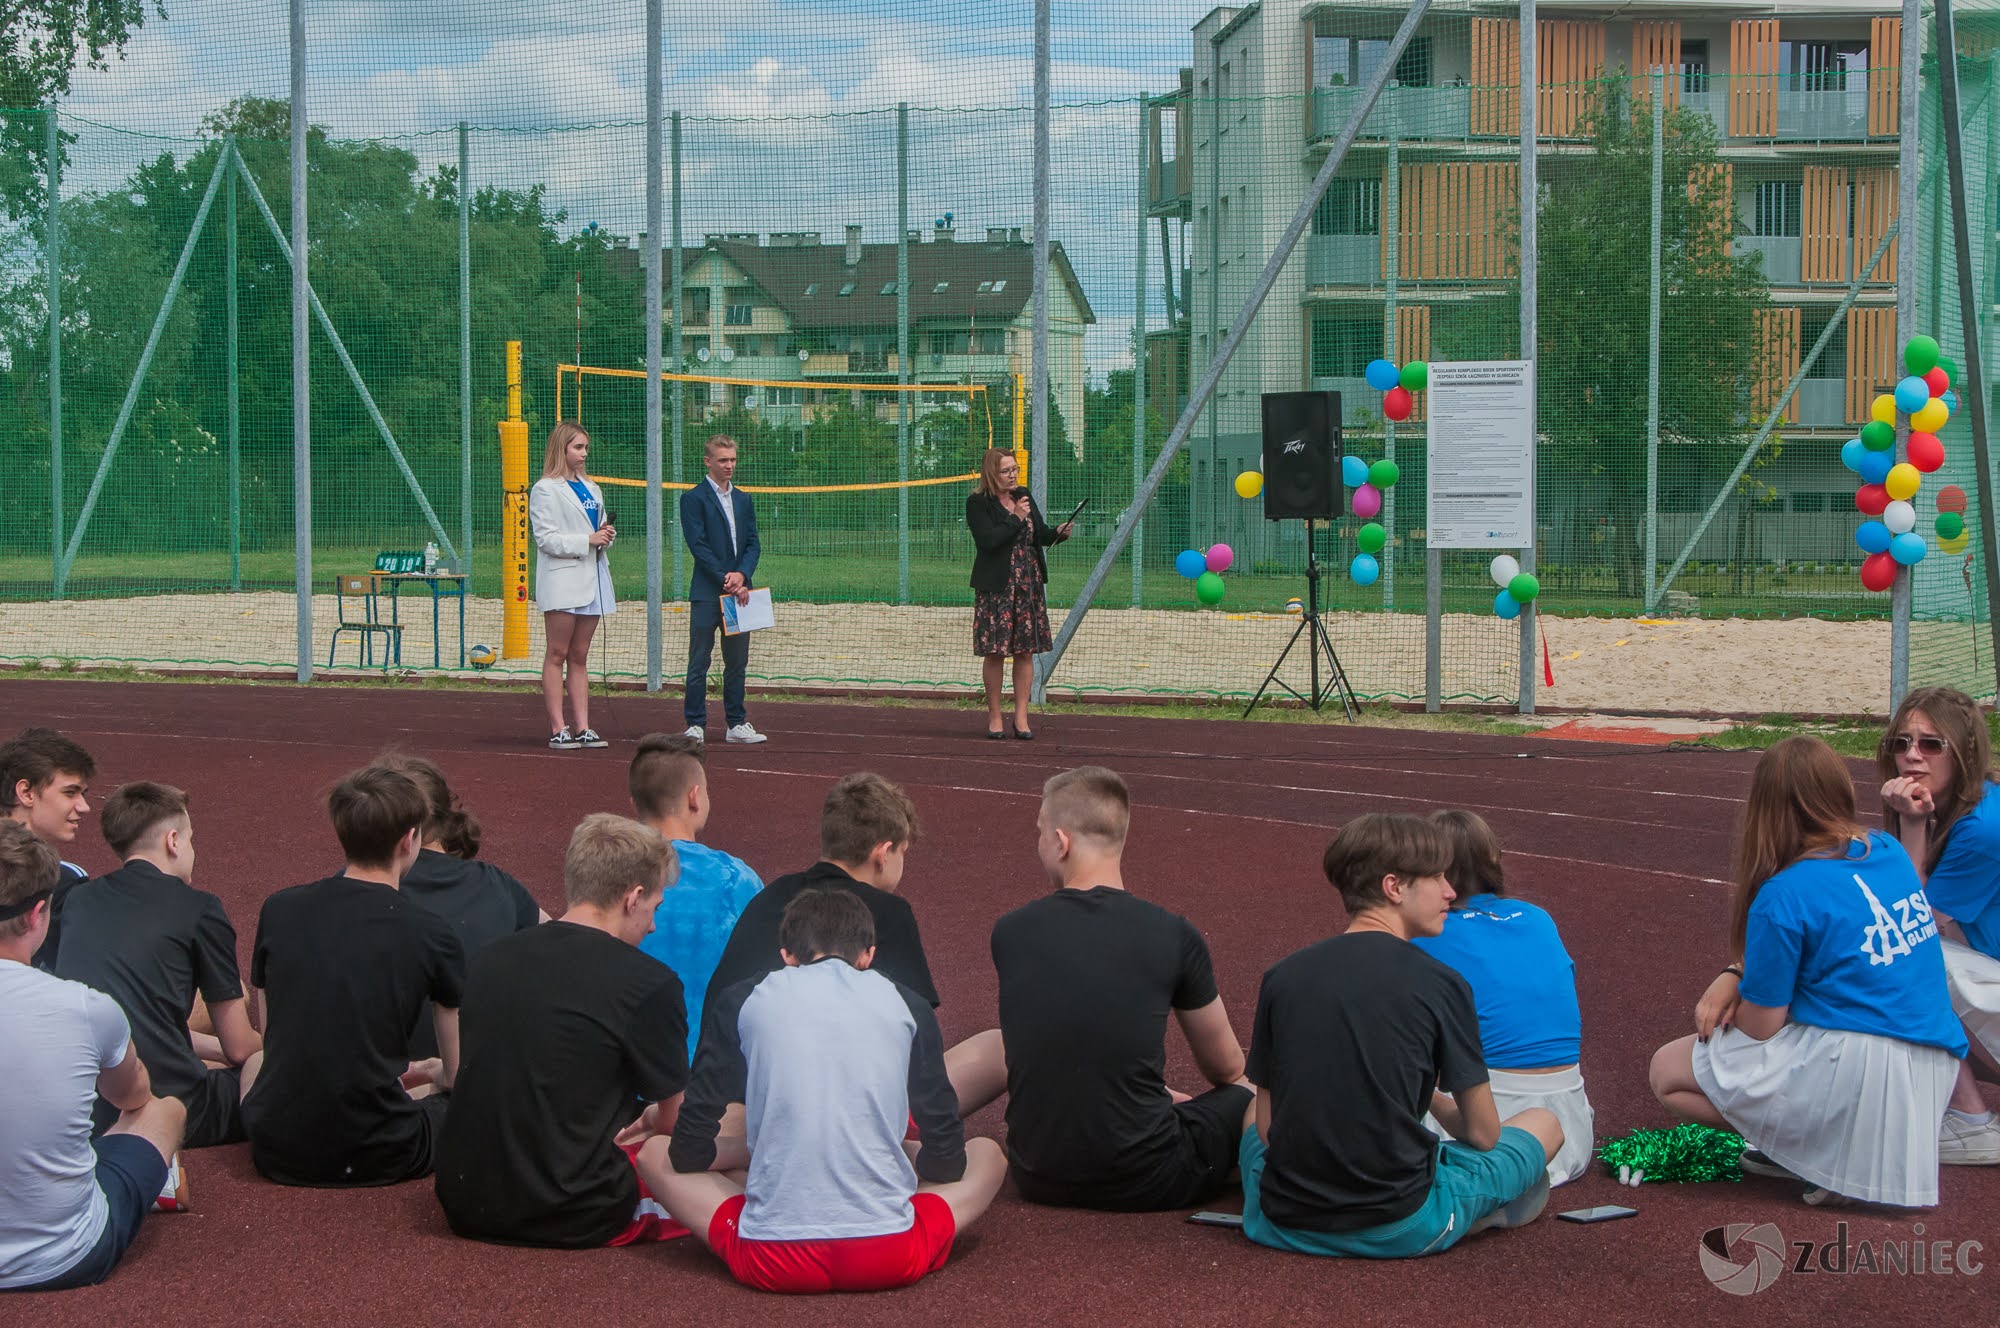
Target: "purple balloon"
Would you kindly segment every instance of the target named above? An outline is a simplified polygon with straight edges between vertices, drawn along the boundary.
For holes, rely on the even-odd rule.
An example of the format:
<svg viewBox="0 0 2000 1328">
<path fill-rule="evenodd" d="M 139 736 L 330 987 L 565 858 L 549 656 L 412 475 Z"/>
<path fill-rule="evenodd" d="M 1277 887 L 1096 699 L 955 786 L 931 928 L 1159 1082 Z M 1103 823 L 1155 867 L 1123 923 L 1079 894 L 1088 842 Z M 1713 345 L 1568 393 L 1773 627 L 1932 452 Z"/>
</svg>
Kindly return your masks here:
<svg viewBox="0 0 2000 1328">
<path fill-rule="evenodd" d="M 1382 492 L 1371 484 L 1364 484 L 1355 489 L 1351 501 L 1351 510 L 1355 516 L 1365 519 L 1373 518 L 1380 512 L 1382 505 Z"/>
<path fill-rule="evenodd" d="M 1227 544 L 1217 543 L 1207 550 L 1205 561 L 1207 570 L 1219 574 L 1225 572 L 1233 563 L 1233 551 Z"/>
</svg>

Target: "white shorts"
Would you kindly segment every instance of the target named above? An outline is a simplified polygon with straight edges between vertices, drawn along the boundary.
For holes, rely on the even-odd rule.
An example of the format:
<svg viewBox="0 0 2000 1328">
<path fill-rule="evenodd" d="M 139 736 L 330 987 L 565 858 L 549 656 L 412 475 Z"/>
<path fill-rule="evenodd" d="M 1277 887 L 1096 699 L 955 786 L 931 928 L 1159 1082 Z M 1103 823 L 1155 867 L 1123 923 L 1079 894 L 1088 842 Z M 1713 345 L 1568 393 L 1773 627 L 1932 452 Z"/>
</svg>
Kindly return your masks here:
<svg viewBox="0 0 2000 1328">
<path fill-rule="evenodd" d="M 1724 1118 L 1757 1150 L 1809 1183 L 1856 1200 L 1902 1207 L 1929 1207 L 1938 1204 L 1938 1133 L 1958 1071 L 1958 1059 L 1945 1050 L 1882 1036 L 1789 1023 L 1762 1043 L 1733 1027 L 1693 1045 L 1692 1068 L 1698 1086 Z"/>
<path fill-rule="evenodd" d="M 2000 961 L 1962 944 L 1944 941 L 1944 955 L 1953 1009 L 1974 1039 L 1983 1047 L 1988 1057 L 2000 1063 Z"/>
<path fill-rule="evenodd" d="M 1586 1096 L 1579 1065 L 1548 1073 L 1522 1073 L 1489 1069 L 1489 1082 L 1498 1115 L 1503 1122 L 1527 1108 L 1541 1108 L 1554 1113 L 1563 1129 L 1564 1145 L 1550 1161 L 1547 1170 L 1550 1186 L 1559 1186 L 1585 1173 L 1594 1155 L 1594 1111 Z M 1441 1138 L 1445 1136 L 1442 1126 L 1428 1113 L 1422 1120 L 1426 1128 Z"/>
</svg>

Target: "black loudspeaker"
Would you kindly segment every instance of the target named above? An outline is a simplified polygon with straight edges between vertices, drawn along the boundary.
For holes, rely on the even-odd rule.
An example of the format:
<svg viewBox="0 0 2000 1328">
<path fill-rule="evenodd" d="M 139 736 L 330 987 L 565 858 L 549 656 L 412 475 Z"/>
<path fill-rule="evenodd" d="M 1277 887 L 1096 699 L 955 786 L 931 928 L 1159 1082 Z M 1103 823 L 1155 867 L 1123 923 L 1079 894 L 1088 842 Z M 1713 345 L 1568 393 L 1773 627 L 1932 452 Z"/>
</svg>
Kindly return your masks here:
<svg viewBox="0 0 2000 1328">
<path fill-rule="evenodd" d="M 1264 513 L 1267 520 L 1301 519 L 1332 520 L 1339 514 L 1340 394 L 1329 390 L 1262 394 L 1261 400 Z"/>
</svg>

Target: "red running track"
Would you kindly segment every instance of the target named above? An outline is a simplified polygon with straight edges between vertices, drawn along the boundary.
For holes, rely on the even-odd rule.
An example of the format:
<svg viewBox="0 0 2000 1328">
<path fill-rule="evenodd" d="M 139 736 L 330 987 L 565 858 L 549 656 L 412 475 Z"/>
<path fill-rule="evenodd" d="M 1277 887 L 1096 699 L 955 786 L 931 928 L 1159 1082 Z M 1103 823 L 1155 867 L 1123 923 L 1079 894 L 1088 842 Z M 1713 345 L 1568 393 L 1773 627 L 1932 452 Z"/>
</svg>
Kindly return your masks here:
<svg viewBox="0 0 2000 1328">
<path fill-rule="evenodd" d="M 1218 980 L 1239 1033 L 1247 1038 L 1259 976 L 1271 962 L 1342 925 L 1341 907 L 1317 871 L 1329 828 L 1364 810 L 1471 806 L 1493 823 L 1508 847 L 1510 888 L 1551 909 L 1577 962 L 1585 1020 L 1583 1061 L 1601 1137 L 1668 1122 L 1645 1088 L 1654 1047 L 1688 1030 L 1694 1000 L 1720 962 L 1733 819 L 1753 755 L 1319 726 L 1048 715 L 1034 744 L 986 742 L 974 712 L 831 705 L 760 705 L 769 745 L 712 749 L 713 841 L 770 878 L 816 857 L 818 805 L 832 776 L 877 769 L 910 789 L 926 822 L 903 887 L 922 923 L 952 1041 L 993 1024 L 995 989 L 986 943 L 994 919 L 1043 890 L 1032 828 L 1041 781 L 1071 764 L 1106 763 L 1129 779 L 1136 803 L 1126 878 L 1137 892 L 1189 916 L 1210 938 Z M 1280 1254 L 1170 1215 L 1107 1216 L 1029 1207 L 1008 1189 L 937 1277 L 866 1301 L 866 1314 L 887 1328 L 952 1321 L 1062 1324 L 1437 1323 L 1470 1317 L 1491 1325 L 1871 1322 L 1877 1328 L 1993 1321 L 1999 1275 L 1783 1275 L 1768 1290 L 1739 1300 L 1708 1285 L 1696 1256 L 1702 1233 L 1727 1222 L 1774 1222 L 1789 1241 L 1894 1240 L 1982 1240 L 2000 1265 L 2000 1169 L 1948 1169 L 1941 1208 L 1918 1216 L 1808 1209 L 1779 1182 L 1625 1189 L 1595 1173 L 1558 1191 L 1550 1209 L 1631 1202 L 1639 1218 L 1591 1227 L 1543 1220 L 1415 1264 L 1373 1265 Z M 12 680 L 0 683 L 0 730 L 51 724 L 96 753 L 100 792 L 135 777 L 176 782 L 195 798 L 201 886 L 221 895 L 237 924 L 244 963 L 261 899 L 339 863 L 320 799 L 338 776 L 390 746 L 434 757 L 487 827 L 486 856 L 522 877 L 551 912 L 561 911 L 560 856 L 570 828 L 590 810 L 625 810 L 624 763 L 638 734 L 682 728 L 678 699 L 621 695 L 597 703 L 593 719 L 620 740 L 608 752 L 556 754 L 539 747 L 539 703 L 528 694 Z M 451 1237 L 426 1182 L 373 1191 L 300 1191 L 262 1183 L 238 1146 L 192 1154 L 193 1213 L 150 1218 L 129 1260 L 103 1288 L 4 1302 L 39 1328 L 171 1318 L 250 1324 L 732 1323 L 824 1324 L 829 1307 L 747 1292 L 692 1243 L 571 1254 L 484 1246 Z M 70 855 L 95 872 L 115 865 L 91 824 Z M 1172 1037 L 1171 1077 L 1197 1087 L 1191 1059 Z M 972 1125 L 997 1135 L 1001 1113 L 989 1108 Z M 1856 762 L 1865 805 L 1873 807 L 1871 772 Z"/>
</svg>

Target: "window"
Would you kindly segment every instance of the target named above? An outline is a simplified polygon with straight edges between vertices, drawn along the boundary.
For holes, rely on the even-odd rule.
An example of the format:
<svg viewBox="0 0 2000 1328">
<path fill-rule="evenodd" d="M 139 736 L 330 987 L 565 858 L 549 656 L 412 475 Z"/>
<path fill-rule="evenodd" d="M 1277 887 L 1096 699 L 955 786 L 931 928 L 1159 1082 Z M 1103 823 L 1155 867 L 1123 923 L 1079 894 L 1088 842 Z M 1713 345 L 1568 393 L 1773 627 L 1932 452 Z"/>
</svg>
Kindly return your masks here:
<svg viewBox="0 0 2000 1328">
<path fill-rule="evenodd" d="M 1000 293 L 1005 290 L 1007 283 L 1006 279 L 999 279 L 992 282 L 992 293 Z"/>
<path fill-rule="evenodd" d="M 815 282 L 807 285 L 803 292 L 803 297 L 810 298 L 817 294 L 819 287 L 819 283 Z"/>
<path fill-rule="evenodd" d="M 1795 492 L 1790 495 L 1790 510 L 1795 513 L 1822 513 L 1828 510 L 1826 494 L 1817 492 Z"/>
<path fill-rule="evenodd" d="M 947 292 L 950 284 L 949 281 L 938 281 L 933 288 L 933 294 L 943 294 Z"/>
<path fill-rule="evenodd" d="M 1833 334 L 1826 347 L 1808 371 L 1807 377 L 1814 380 L 1843 379 L 1846 373 L 1846 325 L 1844 320 L 1834 328 Z M 1803 359 L 1826 329 L 1829 319 L 1827 315 L 1807 311 L 1801 318 L 1799 354 Z"/>
<path fill-rule="evenodd" d="M 1384 39 L 1316 35 L 1314 40 L 1313 71 L 1315 86 L 1336 87 L 1364 85 L 1373 78 L 1387 52 L 1389 42 Z M 1433 81 L 1433 54 L 1431 37 L 1419 36 L 1412 38 L 1396 65 L 1394 79 L 1405 87 L 1429 87 Z"/>
<path fill-rule="evenodd" d="M 838 297 L 844 297 L 851 296 L 856 288 L 856 282 L 850 280 L 842 284 L 837 293 Z"/>
<path fill-rule="evenodd" d="M 1312 329 L 1312 373 L 1315 378 L 1360 378 L 1368 362 L 1382 354 L 1383 330 L 1381 317 L 1338 317 L 1325 315 L 1315 318 Z"/>
<path fill-rule="evenodd" d="M 1752 235 L 1763 237 L 1797 238 L 1801 236 L 1801 181 L 1762 181 L 1755 186 Z"/>
<path fill-rule="evenodd" d="M 1681 48 L 1681 80 L 1683 93 L 1699 94 L 1706 92 L 1708 85 L 1709 42 L 1705 39 L 1693 40 L 1683 40 Z"/>
<path fill-rule="evenodd" d="M 995 329 L 981 329 L 978 333 L 978 352 L 983 355 L 1000 355 L 1006 353 L 1006 329 Z"/>
<path fill-rule="evenodd" d="M 968 341 L 968 332 L 962 331 L 935 331 L 930 334 L 930 350 L 933 355 L 962 355 L 967 353 Z"/>
<path fill-rule="evenodd" d="M 893 280 L 883 285 L 879 293 L 883 296 L 889 296 L 897 293 L 898 283 Z"/>
<path fill-rule="evenodd" d="M 711 291 L 708 287 L 684 287 L 683 294 L 684 303 L 683 320 L 685 326 L 706 326 L 709 321 Z"/>
<path fill-rule="evenodd" d="M 727 339 L 727 343 L 737 355 L 748 357 L 761 357 L 763 353 L 764 338 L 753 335 L 747 336 L 732 336 Z"/>
<path fill-rule="evenodd" d="M 1780 41 L 1779 46 L 1779 75 L 1785 88 L 1796 91 L 1830 91 L 1847 89 L 1851 77 L 1855 88 L 1865 88 L 1868 62 L 1867 42 L 1814 40 L 1810 41 Z"/>
<path fill-rule="evenodd" d="M 1219 255 L 1226 255 L 1236 248 L 1232 239 L 1231 216 L 1231 197 L 1225 193 L 1217 201 L 1217 240 L 1216 247 Z M 1221 262 L 1226 263 L 1226 257 Z"/>
<path fill-rule="evenodd" d="M 751 323 L 754 298 L 754 291 L 748 287 L 732 287 L 725 290 L 725 324 L 732 326 L 746 326 Z"/>
<path fill-rule="evenodd" d="M 992 293 L 996 288 L 994 282 L 990 280 L 979 282 L 977 289 L 977 293 Z"/>
<path fill-rule="evenodd" d="M 1330 184 L 1315 213 L 1312 233 L 1318 235 L 1374 236 L 1380 234 L 1381 181 L 1377 179 L 1356 179 L 1336 178 Z"/>
</svg>

